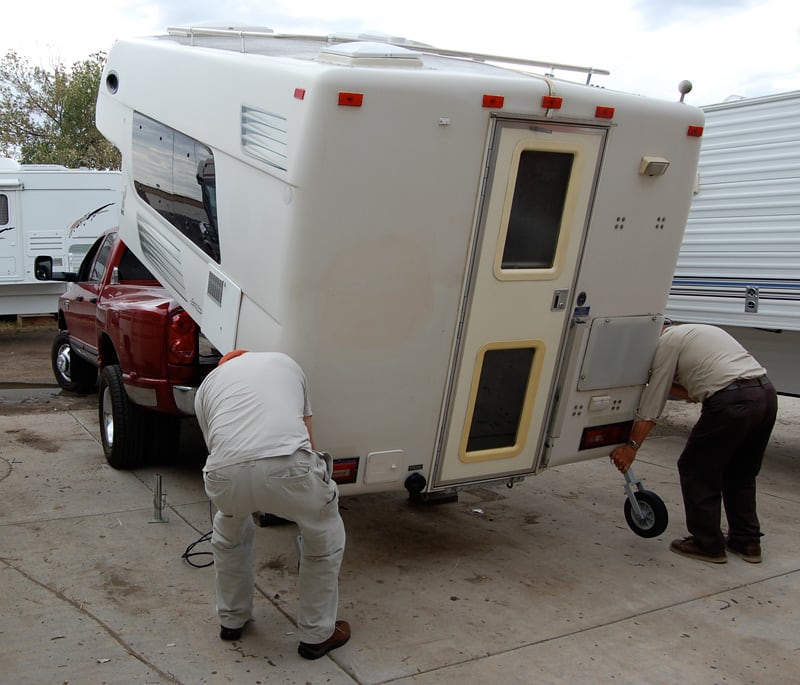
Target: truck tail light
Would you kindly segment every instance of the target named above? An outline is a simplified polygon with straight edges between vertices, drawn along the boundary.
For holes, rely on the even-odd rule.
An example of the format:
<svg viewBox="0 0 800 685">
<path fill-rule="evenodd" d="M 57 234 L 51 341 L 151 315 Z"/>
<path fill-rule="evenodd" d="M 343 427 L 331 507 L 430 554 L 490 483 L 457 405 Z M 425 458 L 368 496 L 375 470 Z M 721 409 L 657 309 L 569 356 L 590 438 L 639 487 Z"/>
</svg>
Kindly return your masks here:
<svg viewBox="0 0 800 685">
<path fill-rule="evenodd" d="M 197 356 L 197 327 L 195 323 L 185 310 L 179 309 L 171 315 L 169 323 L 168 348 L 168 363 L 184 365 L 195 363 Z"/>
</svg>

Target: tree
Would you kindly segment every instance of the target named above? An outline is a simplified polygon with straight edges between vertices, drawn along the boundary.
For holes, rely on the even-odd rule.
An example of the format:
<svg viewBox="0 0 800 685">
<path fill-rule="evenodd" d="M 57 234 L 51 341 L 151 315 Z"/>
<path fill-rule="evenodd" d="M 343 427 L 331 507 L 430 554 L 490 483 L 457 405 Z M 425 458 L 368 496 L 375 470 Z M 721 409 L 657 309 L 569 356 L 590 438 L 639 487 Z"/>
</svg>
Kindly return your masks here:
<svg viewBox="0 0 800 685">
<path fill-rule="evenodd" d="M 13 51 L 9 51 L 0 63 L 0 154 L 17 159 L 22 163 L 59 164 L 72 168 L 117 169 L 120 165 L 120 153 L 100 134 L 94 123 L 96 99 L 105 58 L 104 53 L 97 53 L 67 69 L 62 63 L 55 64 L 51 71 L 33 65 Z"/>
</svg>

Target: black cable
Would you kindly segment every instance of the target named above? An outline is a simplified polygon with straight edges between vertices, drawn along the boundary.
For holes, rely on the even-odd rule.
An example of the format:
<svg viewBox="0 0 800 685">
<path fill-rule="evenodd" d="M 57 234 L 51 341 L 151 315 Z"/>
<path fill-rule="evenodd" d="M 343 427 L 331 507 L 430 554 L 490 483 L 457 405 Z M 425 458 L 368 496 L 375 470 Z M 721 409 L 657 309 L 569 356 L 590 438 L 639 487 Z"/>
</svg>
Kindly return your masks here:
<svg viewBox="0 0 800 685">
<path fill-rule="evenodd" d="M 198 545 L 204 542 L 210 541 L 211 537 L 213 531 L 209 531 L 188 546 L 181 556 L 188 564 L 196 568 L 203 568 L 213 565 L 213 559 L 206 563 L 199 564 L 192 561 L 191 558 L 198 556 L 213 556 L 213 552 L 209 551 L 204 551 L 194 552 L 193 549 Z M 213 524 L 212 504 L 209 499 L 209 516 Z"/>
<path fill-rule="evenodd" d="M 210 551 L 202 551 L 194 552 L 193 550 L 197 545 L 211 540 L 212 531 L 209 531 L 187 547 L 181 556 L 188 564 L 196 568 L 203 568 L 213 565 L 213 558 L 212 560 L 202 564 L 193 562 L 191 557 L 204 556 L 211 556 L 214 554 Z"/>
</svg>

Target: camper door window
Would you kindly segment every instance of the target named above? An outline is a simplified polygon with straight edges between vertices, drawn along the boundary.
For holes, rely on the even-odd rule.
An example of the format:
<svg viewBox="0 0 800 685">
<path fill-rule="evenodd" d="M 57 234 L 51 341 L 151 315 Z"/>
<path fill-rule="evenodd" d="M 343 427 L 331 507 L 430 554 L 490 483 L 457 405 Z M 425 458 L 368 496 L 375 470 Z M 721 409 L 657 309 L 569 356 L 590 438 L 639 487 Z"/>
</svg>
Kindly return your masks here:
<svg viewBox="0 0 800 685">
<path fill-rule="evenodd" d="M 220 259 L 216 201 L 215 166 L 213 153 L 207 146 L 165 125 L 136 112 L 133 123 L 133 151 L 132 162 L 134 185 L 138 195 L 166 221 L 218 263 Z"/>
<path fill-rule="evenodd" d="M 0 194 L 0 225 L 7 225 L 9 222 L 9 207 L 8 196 L 4 194 Z"/>
<path fill-rule="evenodd" d="M 502 259 L 502 269 L 551 269 L 554 264 L 574 156 L 570 153 L 535 150 L 524 150 L 520 155 Z"/>
</svg>

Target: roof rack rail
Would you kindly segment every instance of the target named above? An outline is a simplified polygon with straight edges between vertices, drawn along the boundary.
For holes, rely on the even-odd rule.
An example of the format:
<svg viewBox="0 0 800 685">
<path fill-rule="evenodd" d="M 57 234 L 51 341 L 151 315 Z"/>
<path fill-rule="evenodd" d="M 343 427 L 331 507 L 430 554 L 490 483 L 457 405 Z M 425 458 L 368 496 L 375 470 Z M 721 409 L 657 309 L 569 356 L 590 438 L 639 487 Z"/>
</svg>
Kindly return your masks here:
<svg viewBox="0 0 800 685">
<path fill-rule="evenodd" d="M 389 44 L 428 54 L 462 59 L 480 62 L 489 62 L 546 69 L 551 77 L 556 70 L 582 73 L 586 74 L 586 86 L 590 83 L 592 75 L 609 75 L 610 71 L 604 69 L 547 61 L 533 60 L 467 51 L 441 49 L 417 42 L 393 37 L 385 40 L 375 35 L 368 35 L 362 39 L 379 40 Z M 241 40 L 241 52 L 247 52 L 245 38 L 305 39 L 324 40 L 329 44 L 349 42 L 361 39 L 359 36 L 337 34 L 321 35 L 278 33 L 267 27 L 233 26 L 225 27 L 223 24 L 211 26 L 167 27 L 168 35 L 191 38 L 193 44 L 194 37 L 236 37 Z"/>
</svg>

